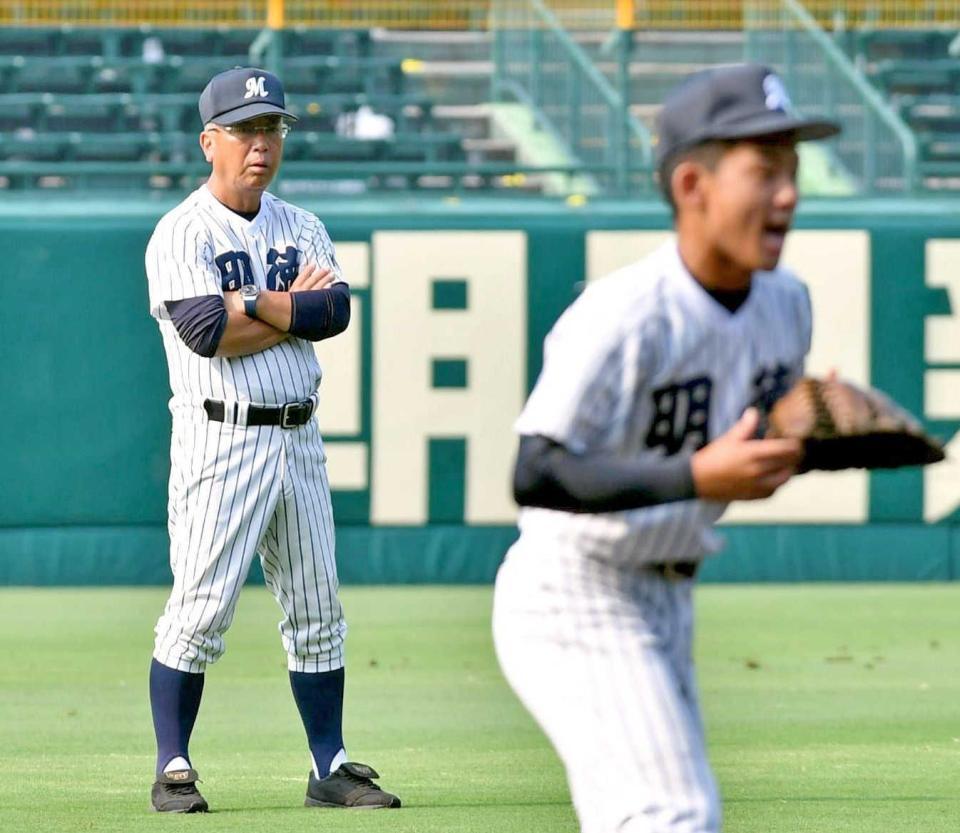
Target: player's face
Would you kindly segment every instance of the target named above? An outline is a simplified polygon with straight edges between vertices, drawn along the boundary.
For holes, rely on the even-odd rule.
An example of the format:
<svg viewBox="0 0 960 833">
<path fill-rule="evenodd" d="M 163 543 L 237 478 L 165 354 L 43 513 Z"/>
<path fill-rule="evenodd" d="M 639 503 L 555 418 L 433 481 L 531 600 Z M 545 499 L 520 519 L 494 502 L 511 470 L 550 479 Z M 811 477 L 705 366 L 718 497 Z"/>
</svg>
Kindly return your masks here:
<svg viewBox="0 0 960 833">
<path fill-rule="evenodd" d="M 204 145 L 208 160 L 212 163 L 214 174 L 220 182 L 240 191 L 262 191 L 266 189 L 278 170 L 282 156 L 283 140 L 287 130 L 284 120 L 280 116 L 266 115 L 228 126 L 215 125 L 204 132 L 210 135 L 208 145 Z"/>
<path fill-rule="evenodd" d="M 798 195 L 796 183 L 798 160 L 795 144 L 791 139 L 766 142 L 739 142 L 727 150 L 706 178 L 707 199 L 705 203 L 707 231 L 712 243 L 729 261 L 748 271 L 773 269 L 778 263 L 797 203 Z"/>
</svg>

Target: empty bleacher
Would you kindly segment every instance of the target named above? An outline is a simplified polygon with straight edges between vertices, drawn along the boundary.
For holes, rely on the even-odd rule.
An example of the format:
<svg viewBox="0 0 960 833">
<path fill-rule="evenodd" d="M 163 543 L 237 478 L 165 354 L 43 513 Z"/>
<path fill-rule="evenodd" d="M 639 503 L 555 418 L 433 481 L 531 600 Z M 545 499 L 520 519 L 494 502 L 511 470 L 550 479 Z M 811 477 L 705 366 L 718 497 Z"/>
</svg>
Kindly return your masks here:
<svg viewBox="0 0 960 833">
<path fill-rule="evenodd" d="M 201 28 L 156 26 L 94 27 L 66 25 L 40 27 L 0 26 L 0 188 L 139 188 L 185 190 L 205 178 L 208 170 L 198 146 L 197 96 L 212 74 L 239 65 L 264 64 L 277 54 L 290 108 L 300 119 L 286 143 L 283 185 L 322 190 L 349 181 L 359 190 L 420 187 L 447 189 L 506 187 L 539 190 L 544 186 L 537 175 L 514 177 L 512 171 L 544 164 L 531 149 L 548 131 L 529 131 L 523 138 L 504 130 L 491 78 L 511 64 L 496 64 L 494 34 L 489 30 L 449 31 L 292 27 L 268 34 L 257 27 L 225 26 Z M 904 120 L 917 137 L 921 186 L 960 189 L 960 40 L 957 29 L 860 28 L 832 30 L 829 35 Z M 748 51 L 745 29 L 637 29 L 631 33 L 624 73 L 611 31 L 571 31 L 571 39 L 614 89 L 625 77 L 630 113 L 652 132 L 661 97 L 684 75 L 707 66 L 742 60 Z M 571 123 L 569 57 L 554 54 L 529 72 L 542 95 L 531 107 L 549 126 Z M 579 141 L 556 165 L 566 175 L 601 158 L 596 149 L 610 142 L 610 113 L 599 105 L 579 110 Z M 866 153 L 883 169 L 885 150 L 871 150 L 868 132 L 851 130 L 830 146 L 836 164 L 853 172 Z M 356 130 L 357 118 L 366 112 L 390 127 L 375 136 Z M 863 102 L 833 101 L 836 115 L 865 111 Z M 648 170 L 631 179 L 633 190 L 651 190 Z M 881 180 L 859 177 L 865 192 Z M 636 163 L 640 149 L 634 136 L 631 146 Z M 902 187 L 902 179 L 890 178 L 891 190 Z"/>
<path fill-rule="evenodd" d="M 30 187 L 113 187 L 124 180 L 135 187 L 183 189 L 194 185 L 208 172 L 196 138 L 201 128 L 196 103 L 203 86 L 216 72 L 251 63 L 250 51 L 261 32 L 254 29 L 87 28 L 66 26 L 41 28 L 0 27 L 0 186 L 10 189 Z M 452 127 L 435 121 L 433 98 L 408 86 L 401 56 L 375 54 L 370 31 L 336 31 L 296 27 L 276 32 L 289 108 L 300 118 L 285 144 L 285 178 L 361 179 L 363 187 L 409 186 L 417 182 L 417 164 L 462 163 L 476 148 Z M 355 135 L 354 115 L 363 108 L 389 126 L 377 136 Z M 369 178 L 349 165 L 357 162 L 376 163 Z M 110 162 L 117 162 L 116 176 L 104 176 Z M 384 175 L 393 164 L 399 173 L 396 178 Z M 451 184 L 450 176 L 436 184 Z"/>
<path fill-rule="evenodd" d="M 850 56 L 916 135 L 919 155 L 919 170 L 923 185 L 930 189 L 960 189 L 960 51 L 960 28 L 946 29 L 863 29 L 846 34 L 846 47 Z"/>
</svg>

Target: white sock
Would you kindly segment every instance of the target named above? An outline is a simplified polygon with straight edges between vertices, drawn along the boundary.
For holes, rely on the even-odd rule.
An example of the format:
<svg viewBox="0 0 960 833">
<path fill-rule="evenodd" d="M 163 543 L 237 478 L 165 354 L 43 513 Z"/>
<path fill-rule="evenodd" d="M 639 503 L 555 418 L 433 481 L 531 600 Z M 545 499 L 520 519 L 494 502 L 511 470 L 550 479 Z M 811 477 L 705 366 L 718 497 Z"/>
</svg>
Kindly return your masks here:
<svg viewBox="0 0 960 833">
<path fill-rule="evenodd" d="M 340 765 L 348 760 L 346 754 L 345 749 L 341 748 L 331 762 L 328 772 L 322 774 L 320 773 L 315 759 L 311 756 L 314 774 L 318 779 L 327 777 L 330 774 L 336 771 L 340 766 Z"/>
<path fill-rule="evenodd" d="M 167 764 L 163 769 L 164 774 L 169 772 L 186 770 L 191 768 L 190 764 L 186 759 L 179 755 L 167 763 Z"/>
</svg>

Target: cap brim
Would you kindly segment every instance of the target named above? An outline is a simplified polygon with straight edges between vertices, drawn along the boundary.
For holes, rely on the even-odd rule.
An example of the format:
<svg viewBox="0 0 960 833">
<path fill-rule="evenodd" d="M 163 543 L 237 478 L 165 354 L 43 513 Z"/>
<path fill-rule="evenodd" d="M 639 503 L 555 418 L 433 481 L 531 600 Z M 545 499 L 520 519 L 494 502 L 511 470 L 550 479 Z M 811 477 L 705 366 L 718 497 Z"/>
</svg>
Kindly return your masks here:
<svg viewBox="0 0 960 833">
<path fill-rule="evenodd" d="M 293 121 L 297 121 L 297 116 L 278 106 L 267 102 L 257 102 L 242 106 L 217 116 L 212 120 L 215 124 L 226 125 L 232 125 L 261 115 L 272 114 L 278 114 Z"/>
<path fill-rule="evenodd" d="M 701 141 L 713 139 L 747 139 L 788 134 L 797 141 L 808 141 L 828 138 L 842 132 L 838 123 L 827 120 L 809 119 L 783 114 L 768 113 L 751 120 L 741 122 L 727 129 L 713 128 Z"/>
</svg>

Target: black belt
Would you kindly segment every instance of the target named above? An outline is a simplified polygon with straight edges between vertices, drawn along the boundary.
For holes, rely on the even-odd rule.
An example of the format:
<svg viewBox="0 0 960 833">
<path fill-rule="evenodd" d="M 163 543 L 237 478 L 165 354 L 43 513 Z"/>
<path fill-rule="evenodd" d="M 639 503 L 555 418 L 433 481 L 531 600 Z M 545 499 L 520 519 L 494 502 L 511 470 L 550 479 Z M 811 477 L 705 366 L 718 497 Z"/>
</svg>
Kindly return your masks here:
<svg viewBox="0 0 960 833">
<path fill-rule="evenodd" d="M 665 578 L 674 580 L 681 579 L 691 579 L 695 577 L 700 565 L 700 561 L 679 561 L 677 562 L 664 562 L 649 564 L 650 568 Z"/>
<path fill-rule="evenodd" d="M 275 425 L 285 428 L 292 428 L 304 425 L 311 419 L 314 411 L 314 400 L 309 399 L 298 402 L 288 403 L 281 406 L 266 406 L 248 405 L 245 424 L 249 426 Z M 236 423 L 240 407 L 236 404 L 229 406 L 221 401 L 206 399 L 204 403 L 204 409 L 211 421 Z M 227 416 L 228 407 L 232 409 L 232 418 Z"/>
</svg>

